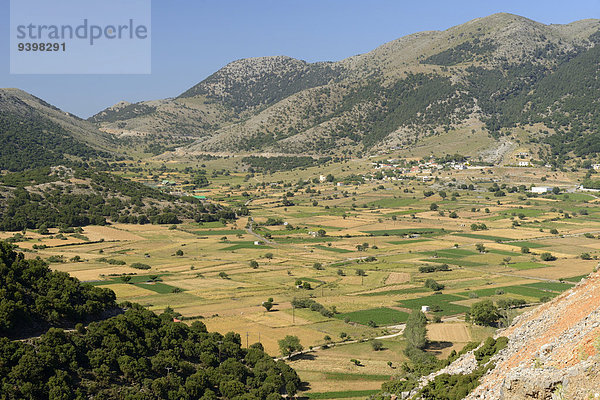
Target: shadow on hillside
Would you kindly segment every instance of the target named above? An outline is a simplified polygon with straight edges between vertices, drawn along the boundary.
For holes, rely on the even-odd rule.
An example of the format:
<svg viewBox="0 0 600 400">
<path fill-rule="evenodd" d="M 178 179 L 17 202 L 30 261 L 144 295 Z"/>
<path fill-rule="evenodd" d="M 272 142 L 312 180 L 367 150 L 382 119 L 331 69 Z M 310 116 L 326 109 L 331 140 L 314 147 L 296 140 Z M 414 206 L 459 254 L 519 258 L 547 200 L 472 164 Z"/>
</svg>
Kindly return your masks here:
<svg viewBox="0 0 600 400">
<path fill-rule="evenodd" d="M 427 348 L 427 351 L 433 353 L 440 354 L 442 350 L 446 349 L 447 348 L 452 347 L 453 343 L 452 342 L 444 341 L 432 341 L 434 342 L 430 342 Z"/>
</svg>

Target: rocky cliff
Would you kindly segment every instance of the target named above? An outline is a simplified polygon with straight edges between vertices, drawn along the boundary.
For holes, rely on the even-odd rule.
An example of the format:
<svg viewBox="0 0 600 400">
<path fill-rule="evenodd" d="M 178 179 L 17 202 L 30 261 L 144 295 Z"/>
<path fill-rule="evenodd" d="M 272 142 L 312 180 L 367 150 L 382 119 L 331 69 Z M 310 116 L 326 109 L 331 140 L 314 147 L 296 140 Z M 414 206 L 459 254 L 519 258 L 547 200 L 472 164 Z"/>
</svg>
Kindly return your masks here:
<svg viewBox="0 0 600 400">
<path fill-rule="evenodd" d="M 496 364 L 481 380 L 480 385 L 465 398 L 468 399 L 502 400 L 523 399 L 593 399 L 600 398 L 600 273 L 597 272 L 557 298 L 517 318 L 509 328 L 499 332 L 497 336 L 505 336 L 509 339 L 508 346 L 491 359 Z M 471 353 L 467 353 L 444 370 L 437 373 L 462 374 L 471 372 L 474 368 L 472 364 L 476 362 Z"/>
</svg>

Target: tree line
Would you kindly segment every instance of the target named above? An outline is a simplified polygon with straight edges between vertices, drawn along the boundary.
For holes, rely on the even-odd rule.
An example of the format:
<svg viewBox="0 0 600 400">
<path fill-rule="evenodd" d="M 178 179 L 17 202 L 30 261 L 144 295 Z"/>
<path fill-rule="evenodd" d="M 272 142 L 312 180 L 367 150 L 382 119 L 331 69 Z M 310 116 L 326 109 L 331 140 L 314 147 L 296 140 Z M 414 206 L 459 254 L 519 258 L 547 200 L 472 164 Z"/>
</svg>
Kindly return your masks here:
<svg viewBox="0 0 600 400">
<path fill-rule="evenodd" d="M 177 315 L 171 308 L 158 315 L 136 304 L 127 303 L 120 305 L 127 310 L 119 315 L 85 325 L 79 322 L 71 332 L 52 327 L 39 337 L 25 341 L 14 341 L 5 336 L 0 336 L 0 398 L 7 399 L 122 399 L 131 400 L 182 399 L 277 400 L 282 398 L 282 394 L 295 395 L 301 383 L 297 373 L 283 361 L 274 361 L 258 342 L 244 350 L 239 334 L 209 333 L 202 322 L 196 321 L 190 326 L 173 321 Z M 108 289 L 100 289 L 84 284 L 62 272 L 53 272 L 40 260 L 27 260 L 6 243 L 0 243 L 0 327 L 2 335 L 10 334 L 17 329 L 32 329 L 41 325 L 54 326 L 88 320 L 104 310 L 115 307 L 115 294 Z"/>
</svg>

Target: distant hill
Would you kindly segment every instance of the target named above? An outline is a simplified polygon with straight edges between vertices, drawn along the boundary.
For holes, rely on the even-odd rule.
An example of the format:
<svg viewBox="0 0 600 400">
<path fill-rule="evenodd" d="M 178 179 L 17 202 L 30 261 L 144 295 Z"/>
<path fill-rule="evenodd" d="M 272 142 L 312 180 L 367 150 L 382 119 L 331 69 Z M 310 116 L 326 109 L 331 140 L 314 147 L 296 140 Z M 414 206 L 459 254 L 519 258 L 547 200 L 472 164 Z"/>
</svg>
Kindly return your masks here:
<svg viewBox="0 0 600 400">
<path fill-rule="evenodd" d="M 334 154 L 344 151 L 362 152 L 390 146 L 409 148 L 427 137 L 454 130 L 474 130 L 476 135 L 510 136 L 517 126 L 525 129 L 540 158 L 559 159 L 570 154 L 585 155 L 586 149 L 596 149 L 596 121 L 600 120 L 596 103 L 600 97 L 594 60 L 597 56 L 600 26 L 600 20 L 584 20 L 565 25 L 546 25 L 512 14 L 494 14 L 446 30 L 415 33 L 385 44 L 370 52 L 333 63 L 310 63 L 283 56 L 245 59 L 231 63 L 176 98 L 135 104 L 119 104 L 91 118 L 102 130 L 120 135 L 150 135 L 156 140 L 169 142 L 197 140 L 186 151 L 256 152 Z"/>
<path fill-rule="evenodd" d="M 19 173 L 13 173 L 0 176 L 0 231 L 18 231 L 26 229 L 60 228 L 77 227 L 92 225 L 105 225 L 112 222 L 144 224 L 148 223 L 165 224 L 176 224 L 186 219 L 201 222 L 216 221 L 221 219 L 232 220 L 248 211 L 243 207 L 236 210 L 199 200 L 192 197 L 170 195 L 159 190 L 115 175 L 88 168 L 56 166 L 32 169 Z"/>
<path fill-rule="evenodd" d="M 70 161 L 83 161 L 114 158 L 114 154 L 109 151 L 113 146 L 113 137 L 101 132 L 93 125 L 71 114 L 64 112 L 53 106 L 25 92 L 15 89 L 0 89 L 0 140 L 3 144 L 0 150 L 0 170 L 21 171 L 25 169 L 53 165 Z"/>
</svg>

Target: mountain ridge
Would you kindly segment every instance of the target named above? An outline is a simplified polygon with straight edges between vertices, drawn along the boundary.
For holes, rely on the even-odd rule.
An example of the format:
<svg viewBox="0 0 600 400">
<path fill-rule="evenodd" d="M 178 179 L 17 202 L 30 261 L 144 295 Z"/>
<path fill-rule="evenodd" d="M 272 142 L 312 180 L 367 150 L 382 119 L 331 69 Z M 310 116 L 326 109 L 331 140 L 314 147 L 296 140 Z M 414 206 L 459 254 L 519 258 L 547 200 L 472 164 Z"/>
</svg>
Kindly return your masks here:
<svg viewBox="0 0 600 400">
<path fill-rule="evenodd" d="M 560 25 L 546 25 L 518 15 L 498 13 L 440 31 L 422 31 L 385 43 L 369 52 L 349 57 L 340 61 L 311 63 L 286 56 L 255 57 L 233 61 L 189 89 L 171 98 L 132 103 L 120 102 L 81 122 L 102 132 L 107 140 L 116 139 L 128 145 L 161 144 L 163 150 L 178 147 L 180 153 L 220 152 L 331 155 L 340 153 L 363 154 L 389 148 L 410 149 L 427 138 L 450 132 L 457 132 L 449 139 L 460 141 L 465 132 L 469 132 L 496 140 L 503 135 L 515 142 L 515 129 L 523 130 L 535 156 L 547 162 L 558 162 L 566 157 L 579 156 L 580 148 L 600 146 L 590 134 L 596 130 L 596 112 L 593 107 L 574 105 L 570 98 L 585 92 L 590 105 L 600 89 L 594 85 L 592 59 L 600 39 L 600 20 L 588 19 Z M 548 91 L 553 76 L 559 76 L 569 84 L 563 86 L 560 96 Z M 570 115 L 577 124 L 564 124 L 565 115 Z M 561 71 L 579 71 L 580 77 L 569 76 Z M 540 104 L 551 108 L 547 111 Z"/>
</svg>

